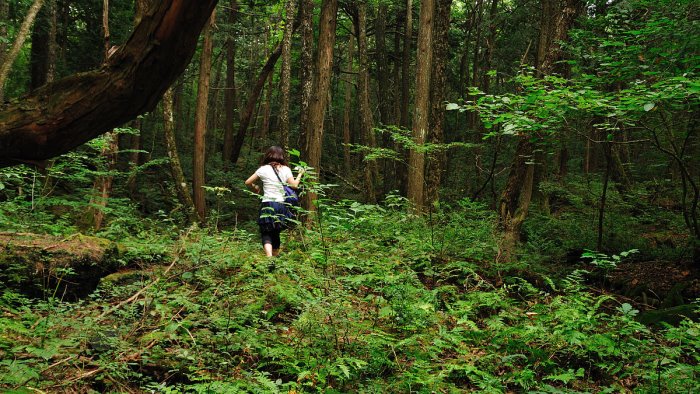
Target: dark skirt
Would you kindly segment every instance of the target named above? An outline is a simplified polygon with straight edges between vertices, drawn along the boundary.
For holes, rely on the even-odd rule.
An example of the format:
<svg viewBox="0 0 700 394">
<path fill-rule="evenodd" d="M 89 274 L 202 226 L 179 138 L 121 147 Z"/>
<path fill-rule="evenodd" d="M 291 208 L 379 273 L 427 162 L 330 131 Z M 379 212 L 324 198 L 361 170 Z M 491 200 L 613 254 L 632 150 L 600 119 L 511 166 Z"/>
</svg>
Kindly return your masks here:
<svg viewBox="0 0 700 394">
<path fill-rule="evenodd" d="M 292 227 L 295 217 L 293 212 L 288 205 L 282 202 L 262 202 L 259 213 L 258 223 L 261 232 L 267 232 L 283 230 L 287 228 Z"/>
</svg>

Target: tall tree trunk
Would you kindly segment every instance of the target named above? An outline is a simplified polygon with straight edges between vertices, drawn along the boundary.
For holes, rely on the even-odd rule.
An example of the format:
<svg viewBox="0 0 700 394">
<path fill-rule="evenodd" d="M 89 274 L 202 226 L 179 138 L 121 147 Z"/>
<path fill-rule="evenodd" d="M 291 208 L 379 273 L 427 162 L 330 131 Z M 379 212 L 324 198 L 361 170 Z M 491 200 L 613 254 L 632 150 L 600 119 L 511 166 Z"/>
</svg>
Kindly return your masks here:
<svg viewBox="0 0 700 394">
<path fill-rule="evenodd" d="M 401 33 L 399 32 L 402 26 L 404 18 L 400 14 L 396 16 L 396 30 L 394 33 L 394 46 L 393 51 L 395 55 L 392 64 L 393 69 L 392 70 L 393 82 L 391 91 L 392 93 L 392 101 L 394 106 L 393 111 L 392 124 L 400 125 L 401 113 L 401 92 L 399 88 L 401 79 L 402 62 L 399 56 L 401 52 Z"/>
<path fill-rule="evenodd" d="M 433 63 L 430 87 L 430 130 L 427 138 L 431 143 L 438 144 L 444 143 L 443 130 L 445 107 L 445 87 L 447 83 L 446 70 L 447 57 L 449 48 L 449 31 L 452 0 L 437 0 L 435 12 L 435 25 L 433 33 Z M 439 196 L 439 192 L 444 164 L 447 160 L 444 150 L 429 153 L 426 174 L 427 185 L 426 190 L 426 197 L 428 202 L 437 201 Z"/>
<path fill-rule="evenodd" d="M 305 152 L 306 149 L 304 146 L 308 138 L 307 133 L 309 113 L 309 109 L 313 87 L 314 75 L 313 52 L 313 26 L 314 4 L 313 0 L 301 0 L 300 6 L 301 8 L 301 22 L 300 31 L 301 38 L 300 71 L 301 97 L 300 106 L 300 144 Z"/>
<path fill-rule="evenodd" d="M 430 113 L 429 101 L 430 97 L 430 82 L 433 53 L 433 36 L 434 0 L 425 0 L 421 2 L 419 25 L 416 74 L 416 94 L 412 130 L 413 143 L 420 146 L 425 143 L 429 125 Z M 413 206 L 416 213 L 422 212 L 425 203 L 424 192 L 425 154 L 413 148 L 409 153 L 409 166 L 407 195 Z"/>
<path fill-rule="evenodd" d="M 271 107 L 272 96 L 273 86 L 273 80 L 274 74 L 272 71 L 268 76 L 267 81 L 266 96 L 264 104 L 263 113 L 263 118 L 262 123 L 259 134 L 260 139 L 264 142 L 268 137 L 270 127 Z"/>
<path fill-rule="evenodd" d="M 28 12 L 15 37 L 15 39 L 9 53 L 3 57 L 3 61 L 0 65 L 0 103 L 4 102 L 4 86 L 13 64 L 17 57 L 24 43 L 29 35 L 31 27 L 45 0 L 35 0 Z"/>
<path fill-rule="evenodd" d="M 406 0 L 406 7 L 404 31 L 401 76 L 401 93 L 400 116 L 400 126 L 406 128 L 410 128 L 409 117 L 409 109 L 411 93 L 410 89 L 412 77 L 410 71 L 413 34 L 413 0 Z M 407 195 L 409 169 L 403 162 L 407 159 L 408 155 L 404 147 L 397 146 L 397 150 L 404 161 L 396 163 L 396 178 L 399 184 L 399 189 L 402 195 Z"/>
<path fill-rule="evenodd" d="M 93 187 L 93 196 L 91 200 L 91 204 L 92 221 L 95 231 L 102 229 L 104 213 L 111 192 L 113 181 L 112 171 L 116 167 L 118 146 L 118 136 L 111 131 L 104 134 L 105 144 L 101 152 L 101 156 L 106 164 L 105 173 L 98 176 L 95 181 Z M 109 29 L 109 0 L 103 0 L 102 16 L 103 38 L 105 44 L 104 49 L 105 61 L 108 57 L 110 36 Z"/>
<path fill-rule="evenodd" d="M 290 143 L 289 137 L 290 129 L 289 113 L 290 109 L 291 66 L 291 49 L 293 26 L 296 10 L 296 0 L 287 0 L 285 11 L 285 25 L 282 44 L 282 64 L 280 74 L 281 105 L 279 118 L 280 136 L 280 143 L 285 150 L 289 149 Z"/>
<path fill-rule="evenodd" d="M 476 0 L 474 11 L 474 24 L 473 28 L 475 31 L 475 35 L 474 46 L 472 55 L 471 80 L 470 87 L 479 87 L 478 73 L 479 71 L 479 58 L 481 46 L 482 21 L 483 19 L 483 0 Z M 471 110 L 468 114 L 468 123 L 467 128 L 473 131 L 477 128 L 478 120 L 478 114 Z M 481 139 L 480 134 L 474 131 L 474 135 L 477 140 Z M 467 100 L 474 99 L 468 96 Z"/>
<path fill-rule="evenodd" d="M 369 92 L 369 71 L 367 43 L 367 5 L 365 1 L 361 0 L 357 3 L 356 31 L 358 32 L 358 56 L 359 62 L 358 79 L 359 103 L 362 143 L 372 148 L 376 147 L 376 143 L 373 130 L 374 124 L 373 116 L 371 110 Z M 376 163 L 373 161 L 364 163 L 364 178 L 365 198 L 367 202 L 374 203 L 376 199 L 374 184 L 374 176 Z"/>
<path fill-rule="evenodd" d="M 410 98 L 410 89 L 411 77 L 410 73 L 411 55 L 411 48 L 413 32 L 413 4 L 413 0 L 406 0 L 406 11 L 402 62 L 401 107 L 400 125 L 405 128 L 409 128 L 409 117 L 408 113 Z"/>
<path fill-rule="evenodd" d="M 224 97 L 225 113 L 224 135 L 223 142 L 223 161 L 225 167 L 231 162 L 233 150 L 235 113 L 237 105 L 237 91 L 235 79 L 235 70 L 236 48 L 235 39 L 229 38 L 226 45 L 226 60 L 227 64 L 226 71 L 226 88 Z M 231 8 L 228 14 L 228 21 L 231 25 L 236 21 L 238 10 L 237 0 L 231 0 Z"/>
<path fill-rule="evenodd" d="M 173 114 L 173 91 L 171 87 L 165 93 L 162 100 L 163 112 L 163 122 L 166 148 L 169 159 L 171 174 L 173 178 L 174 186 L 178 199 L 182 205 L 187 218 L 191 224 L 197 221 L 194 204 L 187 185 L 178 154 L 175 133 L 175 124 Z"/>
<path fill-rule="evenodd" d="M 130 135 L 130 146 L 129 165 L 133 173 L 130 175 L 127 183 L 127 187 L 129 190 L 129 194 L 133 197 L 136 191 L 136 175 L 135 173 L 136 169 L 140 164 L 141 136 L 142 123 L 141 119 L 135 119 L 132 123 L 132 128 L 138 132 Z"/>
<path fill-rule="evenodd" d="M 343 147 L 344 169 L 345 174 L 349 174 L 352 169 L 350 149 L 349 144 L 351 144 L 351 119 L 353 96 L 353 91 L 354 85 L 349 79 L 353 73 L 353 62 L 354 50 L 355 32 L 354 23 L 351 27 L 346 50 L 347 60 L 346 70 L 347 80 L 345 80 L 344 105 L 343 112 Z"/>
<path fill-rule="evenodd" d="M 0 1 L 0 21 L 4 22 L 0 24 L 0 37 L 8 37 L 8 25 L 7 21 L 9 20 L 9 1 L 5 0 Z M 4 64 L 4 60 L 7 49 L 7 42 L 4 40 L 0 40 L 0 65 Z"/>
<path fill-rule="evenodd" d="M 89 211 L 91 213 L 93 229 L 97 231 L 101 229 L 104 222 L 104 215 L 108 200 L 111 193 L 113 182 L 113 175 L 110 173 L 115 169 L 117 160 L 118 142 L 117 135 L 111 132 L 104 134 L 105 144 L 102 149 L 101 154 L 105 164 L 104 174 L 99 174 L 93 185 L 93 196 L 90 203 L 91 207 Z"/>
<path fill-rule="evenodd" d="M 206 133 L 209 91 L 211 69 L 212 53 L 212 28 L 215 18 L 215 13 L 212 13 L 209 21 L 204 31 L 204 39 L 200 62 L 199 76 L 199 80 L 197 92 L 197 101 L 195 115 L 193 163 L 193 190 L 194 202 L 199 221 L 203 224 L 206 220 L 205 181 L 205 169 Z"/>
<path fill-rule="evenodd" d="M 55 17 L 55 11 L 52 5 L 55 1 L 49 0 L 45 6 L 37 13 L 36 22 L 33 26 L 31 36 L 30 65 L 30 82 L 29 89 L 33 90 L 47 83 L 47 79 L 49 72 L 51 41 L 50 37 L 52 28 L 52 13 Z"/>
<path fill-rule="evenodd" d="M 485 48 L 485 52 L 483 57 L 481 90 L 486 93 L 489 93 L 490 89 L 490 78 L 489 73 L 491 66 L 495 46 L 497 27 L 496 22 L 496 18 L 498 7 L 498 0 L 491 0 L 491 7 L 489 13 L 489 32 Z"/>
<path fill-rule="evenodd" d="M 379 103 L 380 123 L 384 125 L 389 124 L 390 104 L 388 93 L 390 87 L 388 80 L 388 68 L 386 42 L 386 21 L 388 5 L 381 1 L 378 6 L 378 10 L 375 25 L 375 35 L 377 66 L 377 79 Z"/>
<path fill-rule="evenodd" d="M 532 198 L 535 173 L 535 168 L 531 163 L 534 152 L 533 144 L 530 140 L 531 135 L 523 135 L 519 139 L 514 158 L 510 169 L 510 173 L 499 203 L 499 223 L 503 233 L 503 241 L 501 245 L 501 261 L 511 261 L 515 255 L 515 249 L 520 240 L 520 231 L 523 223 L 527 217 L 530 203 Z M 570 28 L 573 24 L 577 16 L 583 9 L 583 0 L 542 0 L 543 13 L 542 18 L 552 15 L 556 16 L 550 28 L 542 29 L 539 34 L 545 34 L 550 37 L 540 37 L 540 45 L 546 42 L 547 48 L 538 48 L 538 63 L 536 67 L 542 75 L 547 75 L 554 71 L 555 64 L 562 58 L 561 48 L 559 43 L 566 40 Z M 557 2 L 558 12 L 547 14 L 552 1 Z"/>
<path fill-rule="evenodd" d="M 325 113 L 328 102 L 330 84 L 333 65 L 333 52 L 336 36 L 336 29 L 338 5 L 337 0 L 323 0 L 322 3 L 319 24 L 318 54 L 316 63 L 312 97 L 309 104 L 308 121 L 306 128 L 305 154 L 308 164 L 320 174 L 320 169 L 324 124 Z M 312 203 L 316 198 L 315 193 L 307 193 L 305 199 L 305 206 L 312 211 L 316 208 Z"/>
<path fill-rule="evenodd" d="M 256 82 L 252 89 L 243 112 L 242 112 L 238 131 L 233 144 L 231 161 L 235 164 L 238 161 L 242 147 L 244 143 L 246 134 L 255 110 L 261 92 L 267 79 L 274 69 L 274 67 L 281 54 L 282 47 L 281 42 L 269 57 L 259 74 Z"/>
</svg>

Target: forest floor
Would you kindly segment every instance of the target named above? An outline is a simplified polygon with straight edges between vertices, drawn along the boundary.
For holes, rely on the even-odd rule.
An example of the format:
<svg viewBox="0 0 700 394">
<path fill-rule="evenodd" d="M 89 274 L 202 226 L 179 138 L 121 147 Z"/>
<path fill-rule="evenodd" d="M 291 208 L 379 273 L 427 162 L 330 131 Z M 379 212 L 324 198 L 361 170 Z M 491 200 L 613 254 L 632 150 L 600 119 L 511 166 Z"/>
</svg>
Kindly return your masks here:
<svg viewBox="0 0 700 394">
<path fill-rule="evenodd" d="M 53 289 L 40 298 L 31 298 L 5 288 L 0 299 L 0 389 L 16 393 L 57 392 L 270 393 L 339 392 L 397 393 L 413 392 L 568 393 L 595 392 L 700 392 L 699 367 L 700 324 L 687 319 L 657 329 L 638 322 L 640 311 L 632 300 L 590 287 L 600 277 L 574 268 L 555 276 L 522 264 L 495 265 L 494 213 L 476 205 L 435 216 L 430 222 L 405 215 L 402 209 L 346 202 L 326 207 L 323 226 L 286 232 L 283 256 L 272 260 L 262 256 L 255 231 L 238 228 L 227 231 L 192 228 L 173 237 L 173 231 L 141 231 L 138 237 L 120 239 L 122 270 L 103 278 L 96 290 L 83 300 L 67 302 Z M 622 264 L 607 277 L 610 281 L 632 268 Z M 651 281 L 654 277 L 630 277 L 632 281 Z M 680 278 L 696 274 L 679 269 Z M 656 268 L 670 270 L 657 263 L 648 263 Z M 60 285 L 47 280 L 46 286 Z M 647 268 L 644 262 L 634 268 Z"/>
</svg>

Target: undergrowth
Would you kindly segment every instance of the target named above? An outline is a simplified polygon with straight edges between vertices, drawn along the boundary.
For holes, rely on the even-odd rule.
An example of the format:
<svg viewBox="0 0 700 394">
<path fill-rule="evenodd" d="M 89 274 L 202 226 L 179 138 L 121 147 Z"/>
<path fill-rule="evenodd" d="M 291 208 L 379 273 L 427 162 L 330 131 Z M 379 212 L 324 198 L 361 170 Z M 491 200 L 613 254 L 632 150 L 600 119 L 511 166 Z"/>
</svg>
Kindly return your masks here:
<svg viewBox="0 0 700 394">
<path fill-rule="evenodd" d="M 495 266 L 494 214 L 481 205 L 464 200 L 453 206 L 435 206 L 424 219 L 406 215 L 406 200 L 391 195 L 382 205 L 367 205 L 351 201 L 325 201 L 321 206 L 320 226 L 288 231 L 282 256 L 273 260 L 263 257 L 255 234 L 236 227 L 223 231 L 193 228 L 166 236 L 149 233 L 146 227 L 123 243 L 129 255 L 159 262 L 103 281 L 91 297 L 71 304 L 52 298 L 37 301 L 5 288 L 0 299 L 0 389 L 12 392 L 298 393 L 303 392 L 478 392 L 494 393 L 517 392 L 560 393 L 587 392 L 699 392 L 700 324 L 685 319 L 679 326 L 654 331 L 635 321 L 636 309 L 605 294 L 594 293 L 585 288 L 582 271 L 573 271 L 561 280 L 546 278 L 544 286 L 518 277 L 501 278 L 504 267 Z"/>
</svg>

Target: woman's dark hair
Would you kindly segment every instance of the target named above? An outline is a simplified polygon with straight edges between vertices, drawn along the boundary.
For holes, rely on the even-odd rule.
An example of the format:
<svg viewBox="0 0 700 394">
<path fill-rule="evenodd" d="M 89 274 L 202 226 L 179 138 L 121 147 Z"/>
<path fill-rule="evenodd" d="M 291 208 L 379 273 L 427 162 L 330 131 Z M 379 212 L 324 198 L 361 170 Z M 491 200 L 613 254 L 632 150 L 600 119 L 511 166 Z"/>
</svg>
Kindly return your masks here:
<svg viewBox="0 0 700 394">
<path fill-rule="evenodd" d="M 266 152 L 262 160 L 262 165 L 272 164 L 273 165 L 287 165 L 287 161 L 284 150 L 278 146 L 271 146 Z"/>
</svg>

